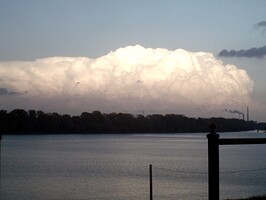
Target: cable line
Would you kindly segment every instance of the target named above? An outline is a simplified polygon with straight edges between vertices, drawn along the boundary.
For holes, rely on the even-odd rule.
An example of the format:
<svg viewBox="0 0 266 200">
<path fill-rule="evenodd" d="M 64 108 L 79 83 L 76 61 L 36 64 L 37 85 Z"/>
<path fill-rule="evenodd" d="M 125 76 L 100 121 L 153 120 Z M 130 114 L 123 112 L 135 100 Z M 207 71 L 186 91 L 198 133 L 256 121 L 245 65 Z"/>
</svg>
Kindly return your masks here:
<svg viewBox="0 0 266 200">
<path fill-rule="evenodd" d="M 179 170 L 166 168 L 160 167 L 154 167 L 155 169 L 167 171 L 171 172 L 180 173 L 196 174 L 208 174 L 208 172 L 192 171 Z M 261 171 L 266 170 L 266 167 L 262 168 L 250 169 L 243 170 L 229 171 L 222 171 L 219 173 L 224 174 L 237 173 L 252 172 Z"/>
<path fill-rule="evenodd" d="M 266 168 L 255 168 L 257 169 L 253 169 L 241 170 L 233 171 L 229 171 L 219 172 L 222 173 L 239 173 L 248 172 L 252 172 L 266 170 Z"/>
<path fill-rule="evenodd" d="M 198 174 L 208 174 L 208 172 L 204 172 L 192 171 L 186 171 L 182 170 L 170 169 L 159 167 L 154 167 L 155 169 L 167 171 L 171 172 L 182 173 Z"/>
</svg>

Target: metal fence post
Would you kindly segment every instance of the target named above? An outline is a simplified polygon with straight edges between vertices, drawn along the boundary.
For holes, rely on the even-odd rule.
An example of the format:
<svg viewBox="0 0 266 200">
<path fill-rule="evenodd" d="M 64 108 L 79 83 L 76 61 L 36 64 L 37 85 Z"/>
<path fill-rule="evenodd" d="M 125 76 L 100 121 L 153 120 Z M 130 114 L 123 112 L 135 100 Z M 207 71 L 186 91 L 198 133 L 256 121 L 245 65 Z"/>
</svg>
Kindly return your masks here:
<svg viewBox="0 0 266 200">
<path fill-rule="evenodd" d="M 152 178 L 152 166 L 150 163 L 149 167 L 149 171 L 150 183 L 150 200 L 153 200 L 153 191 Z"/>
<path fill-rule="evenodd" d="M 210 131 L 211 132 L 207 135 L 208 141 L 208 184 L 209 196 L 209 200 L 219 200 L 219 134 L 216 134 L 215 129 L 216 129 L 216 125 L 215 123 L 211 123 L 209 127 Z"/>
<path fill-rule="evenodd" d="M 2 189 L 1 180 L 1 176 L 2 170 L 1 172 L 2 165 L 1 161 L 2 163 L 1 158 L 1 145 L 2 139 L 2 135 L 0 132 L 0 200 L 1 198 Z"/>
</svg>

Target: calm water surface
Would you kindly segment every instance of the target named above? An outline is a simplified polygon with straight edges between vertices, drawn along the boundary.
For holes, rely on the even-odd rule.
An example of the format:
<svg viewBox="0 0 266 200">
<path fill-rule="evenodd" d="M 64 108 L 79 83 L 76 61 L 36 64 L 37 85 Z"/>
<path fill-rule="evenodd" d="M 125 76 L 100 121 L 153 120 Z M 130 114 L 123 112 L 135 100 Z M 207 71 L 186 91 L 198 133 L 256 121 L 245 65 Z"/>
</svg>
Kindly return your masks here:
<svg viewBox="0 0 266 200">
<path fill-rule="evenodd" d="M 33 136 L 4 136 L 2 141 L 1 184 L 1 199 L 20 200 L 36 199 L 41 200 L 83 200 L 87 199 L 104 200 L 140 200 L 149 199 L 149 164 L 153 164 L 153 177 L 154 199 L 163 200 L 171 200 L 175 199 L 184 200 L 208 199 L 207 158 L 207 145 L 206 134 L 199 133 L 197 134 L 160 134 L 126 135 L 55 135 Z M 220 146 L 220 171 L 229 173 L 220 173 L 220 181 L 221 199 L 243 197 L 266 194 L 266 170 L 259 170 L 244 172 L 234 172 L 246 170 L 266 168 L 266 144 L 260 145 Z M 241 133 L 220 133 L 220 137 L 266 137 L 264 133 L 248 132 Z"/>
</svg>

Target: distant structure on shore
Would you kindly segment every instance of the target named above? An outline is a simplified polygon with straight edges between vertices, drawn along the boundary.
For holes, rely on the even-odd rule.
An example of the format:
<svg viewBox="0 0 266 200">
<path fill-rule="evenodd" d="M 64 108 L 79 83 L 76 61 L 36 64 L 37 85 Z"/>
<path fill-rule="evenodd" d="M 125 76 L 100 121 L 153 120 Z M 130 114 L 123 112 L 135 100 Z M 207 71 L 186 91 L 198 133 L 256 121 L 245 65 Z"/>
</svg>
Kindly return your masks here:
<svg viewBox="0 0 266 200">
<path fill-rule="evenodd" d="M 238 114 L 239 116 L 239 118 L 240 120 L 242 115 L 242 120 L 245 120 L 245 113 L 241 112 L 242 111 L 236 110 L 224 109 L 225 112 L 228 112 L 232 114 Z M 246 116 L 246 120 L 247 122 L 250 120 L 249 117 L 250 119 L 249 114 L 249 108 L 247 105 Z"/>
<path fill-rule="evenodd" d="M 247 121 L 249 121 L 249 107 L 247 107 Z"/>
</svg>

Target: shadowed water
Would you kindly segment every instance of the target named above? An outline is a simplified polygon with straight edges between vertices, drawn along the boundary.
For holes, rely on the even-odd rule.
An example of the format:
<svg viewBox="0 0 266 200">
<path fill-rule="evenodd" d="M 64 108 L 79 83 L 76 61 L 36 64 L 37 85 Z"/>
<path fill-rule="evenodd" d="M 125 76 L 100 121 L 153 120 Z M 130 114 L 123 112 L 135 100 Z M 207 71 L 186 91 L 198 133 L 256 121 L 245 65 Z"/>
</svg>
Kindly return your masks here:
<svg viewBox="0 0 266 200">
<path fill-rule="evenodd" d="M 2 163 L 1 199 L 19 199 L 24 200 L 29 199 L 74 200 L 93 199 L 97 200 L 124 199 L 134 200 L 149 199 L 149 164 L 153 164 L 153 177 L 154 199 L 180 199 L 188 199 L 192 200 L 208 198 L 207 162 L 207 143 L 206 134 L 178 134 L 112 135 L 80 135 L 4 136 L 2 142 Z M 232 172 L 241 170 L 266 168 L 266 145 L 220 146 L 220 171 L 229 173 L 220 173 L 221 199 L 251 196 L 266 193 L 266 170 L 257 170 L 249 172 Z M 247 132 L 245 133 L 222 133 L 220 137 L 265 137 L 263 133 Z"/>
</svg>

